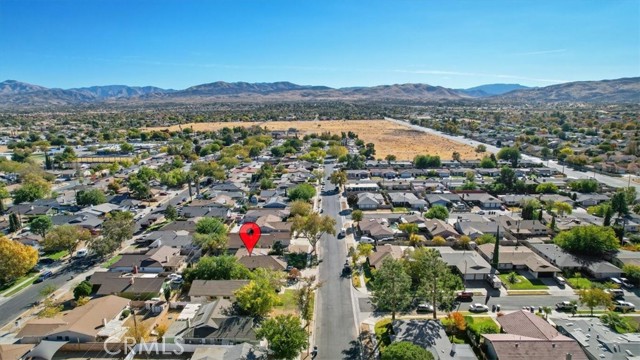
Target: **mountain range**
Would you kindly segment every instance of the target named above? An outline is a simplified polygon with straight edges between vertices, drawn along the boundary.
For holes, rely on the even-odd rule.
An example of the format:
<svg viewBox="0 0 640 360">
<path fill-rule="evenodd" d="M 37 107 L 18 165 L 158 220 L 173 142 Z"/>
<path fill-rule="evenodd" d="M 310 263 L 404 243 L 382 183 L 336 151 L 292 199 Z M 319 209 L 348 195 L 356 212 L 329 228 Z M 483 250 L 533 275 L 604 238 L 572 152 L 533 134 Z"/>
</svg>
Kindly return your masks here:
<svg viewBox="0 0 640 360">
<path fill-rule="evenodd" d="M 454 89 L 424 84 L 402 84 L 365 87 L 332 88 L 324 86 L 297 85 L 289 82 L 257 83 L 238 82 L 230 83 L 221 81 L 193 86 L 182 90 L 164 89 L 150 86 L 138 87 L 119 85 L 97 86 L 67 89 L 49 88 L 12 80 L 0 81 L 0 108 L 9 109 L 23 109 L 83 105 L 123 105 L 177 103 L 200 103 L 210 101 L 278 101 L 361 100 L 382 101 L 399 100 L 421 102 L 464 101 L 489 101 L 527 103 L 556 102 L 640 103 L 640 77 L 609 80 L 572 82 L 542 87 L 530 88 L 517 84 L 489 84 L 466 89 Z"/>
</svg>

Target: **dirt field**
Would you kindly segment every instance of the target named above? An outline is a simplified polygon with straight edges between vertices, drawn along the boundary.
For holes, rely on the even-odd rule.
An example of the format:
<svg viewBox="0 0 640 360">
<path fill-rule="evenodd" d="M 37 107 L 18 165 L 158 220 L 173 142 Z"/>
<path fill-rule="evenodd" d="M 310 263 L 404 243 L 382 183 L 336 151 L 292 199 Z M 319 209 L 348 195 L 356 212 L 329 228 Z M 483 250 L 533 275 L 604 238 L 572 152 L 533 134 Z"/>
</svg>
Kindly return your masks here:
<svg viewBox="0 0 640 360">
<path fill-rule="evenodd" d="M 398 160 L 412 160 L 418 154 L 438 155 L 444 160 L 450 160 L 454 151 L 459 152 L 462 159 L 473 159 L 480 158 L 473 147 L 434 135 L 413 130 L 407 126 L 383 120 L 334 120 L 330 121 L 283 121 L 261 122 L 235 122 L 197 123 L 180 125 L 182 129 L 189 127 L 196 131 L 205 131 L 218 130 L 225 127 L 261 125 L 269 130 L 286 130 L 290 128 L 295 128 L 303 134 L 327 132 L 338 135 L 342 132 L 353 131 L 365 142 L 371 142 L 375 144 L 376 153 L 375 157 L 383 159 L 388 154 L 396 155 Z M 177 125 L 168 127 L 170 131 L 177 131 L 181 128 Z M 167 129 L 167 127 L 149 128 L 143 130 L 160 130 Z"/>
</svg>

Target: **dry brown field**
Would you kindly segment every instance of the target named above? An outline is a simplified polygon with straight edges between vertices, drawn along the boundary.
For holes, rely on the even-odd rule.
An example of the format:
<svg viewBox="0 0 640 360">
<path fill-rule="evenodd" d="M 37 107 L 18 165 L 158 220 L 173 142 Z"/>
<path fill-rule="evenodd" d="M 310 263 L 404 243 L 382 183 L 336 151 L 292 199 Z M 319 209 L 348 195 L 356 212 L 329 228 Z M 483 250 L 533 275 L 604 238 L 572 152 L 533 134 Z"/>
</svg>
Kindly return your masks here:
<svg viewBox="0 0 640 360">
<path fill-rule="evenodd" d="M 303 134 L 328 132 L 339 135 L 343 132 L 352 131 L 358 134 L 359 138 L 367 143 L 371 142 L 375 144 L 376 153 L 375 157 L 383 159 L 389 154 L 396 155 L 398 160 L 412 160 L 418 154 L 438 155 L 444 160 L 451 160 L 453 152 L 457 151 L 463 159 L 475 159 L 481 157 L 475 152 L 473 147 L 435 135 L 414 130 L 407 126 L 384 120 L 331 120 L 329 121 L 281 121 L 259 122 L 231 122 L 193 123 L 166 127 L 146 128 L 145 131 L 162 130 L 178 131 L 182 129 L 191 127 L 194 131 L 211 131 L 218 130 L 224 127 L 247 126 L 259 125 L 270 130 L 286 130 L 293 127 Z"/>
</svg>

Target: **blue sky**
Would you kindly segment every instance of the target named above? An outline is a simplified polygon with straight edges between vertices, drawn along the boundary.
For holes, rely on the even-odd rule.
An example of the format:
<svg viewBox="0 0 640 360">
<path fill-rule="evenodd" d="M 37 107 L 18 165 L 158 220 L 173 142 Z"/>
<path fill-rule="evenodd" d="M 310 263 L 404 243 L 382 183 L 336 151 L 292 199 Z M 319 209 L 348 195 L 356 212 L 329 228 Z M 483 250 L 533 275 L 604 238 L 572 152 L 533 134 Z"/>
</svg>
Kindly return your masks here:
<svg viewBox="0 0 640 360">
<path fill-rule="evenodd" d="M 218 80 L 258 82 L 289 81 L 301 84 L 325 85 L 336 87 L 405 83 L 426 83 L 458 88 L 490 83 L 519 83 L 531 86 L 543 86 L 562 82 L 640 76 L 640 0 L 619 0 L 445 1 L 265 0 L 261 1 L 69 0 L 0 0 L 0 80 L 13 79 L 51 87 L 74 87 L 111 84 L 150 85 L 177 89 Z"/>
</svg>

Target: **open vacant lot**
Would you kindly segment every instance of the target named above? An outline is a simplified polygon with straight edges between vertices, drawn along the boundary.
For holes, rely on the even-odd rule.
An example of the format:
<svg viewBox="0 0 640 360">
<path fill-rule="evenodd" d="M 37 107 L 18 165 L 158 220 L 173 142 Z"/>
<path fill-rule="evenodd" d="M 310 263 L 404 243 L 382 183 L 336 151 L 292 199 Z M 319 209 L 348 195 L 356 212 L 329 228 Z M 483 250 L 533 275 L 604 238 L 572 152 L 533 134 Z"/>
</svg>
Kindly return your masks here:
<svg viewBox="0 0 640 360">
<path fill-rule="evenodd" d="M 389 154 L 396 155 L 398 160 L 412 160 L 418 154 L 438 155 L 444 160 L 451 159 L 454 151 L 460 153 L 462 159 L 471 159 L 480 158 L 473 147 L 434 135 L 413 130 L 406 126 L 384 120 L 332 120 L 330 121 L 281 121 L 259 122 L 227 122 L 205 123 L 192 123 L 168 127 L 150 128 L 144 129 L 148 131 L 169 129 L 171 131 L 179 131 L 180 129 L 191 128 L 195 131 L 207 131 L 218 130 L 224 127 L 247 126 L 259 125 L 270 130 L 285 130 L 294 128 L 303 134 L 329 132 L 333 134 L 338 134 L 342 132 L 353 131 L 363 140 L 367 143 L 371 142 L 375 144 L 376 152 L 375 158 L 383 158 Z"/>
</svg>

